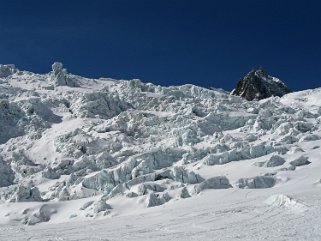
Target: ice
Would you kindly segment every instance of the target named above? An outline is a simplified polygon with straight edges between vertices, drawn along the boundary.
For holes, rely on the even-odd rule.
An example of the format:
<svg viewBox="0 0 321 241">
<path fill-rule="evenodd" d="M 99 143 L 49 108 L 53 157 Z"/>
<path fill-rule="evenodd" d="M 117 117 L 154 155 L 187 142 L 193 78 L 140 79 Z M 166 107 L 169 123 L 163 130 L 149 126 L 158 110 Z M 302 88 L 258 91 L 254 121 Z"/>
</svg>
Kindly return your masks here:
<svg viewBox="0 0 321 241">
<path fill-rule="evenodd" d="M 308 158 L 309 157 L 303 156 L 301 156 L 299 157 L 289 163 L 293 166 L 302 166 L 307 165 L 311 163 Z"/>
<path fill-rule="evenodd" d="M 312 141 L 319 140 L 321 139 L 320 136 L 314 134 L 310 134 L 310 135 L 303 136 L 300 140 L 299 138 L 299 142 Z"/>
<path fill-rule="evenodd" d="M 247 178 L 243 178 L 239 179 L 237 186 L 238 185 L 239 188 L 260 189 L 261 188 L 270 188 L 274 186 L 276 182 L 276 181 L 274 177 L 266 176 L 255 176 L 257 177 Z"/>
<path fill-rule="evenodd" d="M 263 162 L 261 162 L 257 163 L 258 166 L 267 167 L 274 167 L 283 165 L 285 163 L 285 159 L 277 155 L 272 155 L 267 161 Z"/>
<path fill-rule="evenodd" d="M 7 64 L 7 65 L 0 64 L 0 78 L 4 78 L 9 76 L 17 72 L 18 71 L 15 66 L 16 65 L 11 64 Z"/>
<path fill-rule="evenodd" d="M 298 202 L 294 199 L 285 195 L 281 194 L 277 195 L 270 196 L 267 200 L 266 198 L 265 202 L 267 204 L 276 207 L 285 208 L 295 212 L 302 212 L 307 211 L 307 207 L 303 204 Z"/>
<path fill-rule="evenodd" d="M 46 205 L 42 205 L 39 209 L 33 210 L 32 209 L 30 210 L 28 209 L 24 210 L 24 218 L 22 221 L 23 224 L 32 225 L 39 224 L 37 223 L 47 222 L 49 221 L 52 214 L 56 213 L 56 210 L 45 204 Z"/>
<path fill-rule="evenodd" d="M 14 180 L 14 173 L 9 164 L 7 163 L 2 160 L 1 156 L 0 155 L 0 187 L 6 187 L 12 185 Z"/>
<path fill-rule="evenodd" d="M 195 186 L 195 190 L 197 194 L 198 193 L 206 189 L 225 189 L 230 188 L 232 187 L 229 182 L 229 181 L 226 177 L 222 176 L 217 176 L 219 177 L 214 177 L 210 178 Z"/>
<path fill-rule="evenodd" d="M 197 183 L 201 182 L 204 179 L 201 177 L 197 174 L 193 172 L 189 172 L 182 167 L 179 167 L 175 166 L 172 171 L 173 180 L 178 181 L 182 183 L 194 184 Z"/>
<path fill-rule="evenodd" d="M 73 87 L 77 86 L 77 83 L 73 80 L 72 80 L 68 74 L 67 70 L 64 67 L 63 69 L 63 64 L 59 62 L 55 62 L 52 66 L 52 71 L 50 77 L 50 81 L 56 86 L 69 86 Z"/>
<path fill-rule="evenodd" d="M 108 119 L 118 115 L 123 111 L 132 107 L 127 103 L 120 100 L 118 96 L 114 96 L 107 92 L 97 91 L 93 93 L 81 93 L 71 104 L 70 109 L 75 116 L 82 118 L 99 118 Z"/>
<path fill-rule="evenodd" d="M 112 209 L 110 205 L 105 202 L 107 201 L 103 200 L 100 200 L 96 202 L 92 205 L 94 205 L 94 209 L 93 209 L 95 213 L 98 213 L 109 210 L 110 209 Z"/>
<path fill-rule="evenodd" d="M 148 193 L 145 203 L 147 208 L 148 207 L 152 207 L 161 205 L 169 201 L 172 198 L 167 194 L 160 194 L 150 193 L 149 195 Z"/>
<path fill-rule="evenodd" d="M 314 240 L 301 234 L 311 227 L 312 238 L 317 236 L 320 219 L 320 200 L 318 193 L 320 185 L 320 168 L 319 155 L 321 143 L 321 122 L 320 89 L 302 91 L 258 101 L 248 101 L 220 90 L 212 90 L 192 85 L 163 87 L 137 80 L 90 79 L 68 73 L 60 63 L 54 63 L 51 73 L 39 74 L 18 70 L 12 66 L 1 67 L 0 96 L 0 240 L 7 240 L 4 230 L 21 240 L 42 238 L 44 231 L 48 231 L 50 239 L 54 239 L 54 230 L 62 230 L 62 238 L 68 240 L 90 240 L 93 232 L 85 229 L 91 227 L 98 236 L 118 240 L 130 237 L 136 240 L 196 239 L 209 240 L 219 236 L 224 240 L 234 239 L 257 240 L 253 230 L 259 230 L 263 240 L 286 240 L 293 225 L 302 232 L 296 234 L 299 240 Z M 305 216 L 302 221 L 291 216 L 295 208 L 283 208 L 293 204 L 293 200 L 306 206 Z M 273 199 L 269 205 L 260 205 L 264 199 L 281 193 L 287 194 Z M 282 226 L 281 236 L 273 236 L 278 225 Z M 26 229 L 26 238 L 13 224 Z M 35 230 L 25 227 L 20 223 L 36 225 Z M 159 236 L 152 235 L 150 230 L 156 230 Z M 307 227 L 307 220 L 313 224 Z"/>
<path fill-rule="evenodd" d="M 140 195 L 144 195 L 148 193 L 149 192 L 162 192 L 167 189 L 156 183 L 143 183 L 138 186 L 138 194 Z"/>
<path fill-rule="evenodd" d="M 41 197 L 41 195 L 39 190 L 37 187 L 33 187 L 29 184 L 30 185 L 18 185 L 13 195 L 10 199 L 11 202 L 32 202 L 36 201 L 40 202 L 44 200 Z"/>
<path fill-rule="evenodd" d="M 180 192 L 180 198 L 188 198 L 192 196 L 190 195 L 188 189 L 185 187 L 183 187 Z"/>
</svg>

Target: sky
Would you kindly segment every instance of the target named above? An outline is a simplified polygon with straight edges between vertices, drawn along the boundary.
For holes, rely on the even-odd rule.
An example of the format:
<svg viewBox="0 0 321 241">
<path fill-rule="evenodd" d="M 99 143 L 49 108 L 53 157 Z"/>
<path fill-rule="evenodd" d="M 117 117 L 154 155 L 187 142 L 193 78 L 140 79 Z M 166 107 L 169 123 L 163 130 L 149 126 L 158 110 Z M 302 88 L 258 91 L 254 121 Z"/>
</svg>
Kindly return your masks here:
<svg viewBox="0 0 321 241">
<path fill-rule="evenodd" d="M 207 0 L 58 0 L 0 0 L 0 63 L 4 64 L 13 63 L 20 69 L 40 73 L 50 72 L 53 61 L 61 61 L 69 72 L 91 78 L 106 77 L 121 79 L 131 79 L 135 78 L 161 85 L 173 85 L 192 84 L 208 87 L 222 88 L 226 90 L 232 90 L 239 79 L 252 69 L 263 66 L 270 75 L 280 78 L 293 90 L 321 87 L 321 1 L 317 0 L 242 0 Z"/>
</svg>

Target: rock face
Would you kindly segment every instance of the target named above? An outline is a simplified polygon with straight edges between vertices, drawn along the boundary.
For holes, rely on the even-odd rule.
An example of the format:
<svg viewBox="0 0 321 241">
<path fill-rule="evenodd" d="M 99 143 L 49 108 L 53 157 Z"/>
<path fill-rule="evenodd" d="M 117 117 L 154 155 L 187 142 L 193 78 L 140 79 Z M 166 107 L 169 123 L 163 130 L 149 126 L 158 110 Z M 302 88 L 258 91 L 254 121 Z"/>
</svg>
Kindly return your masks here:
<svg viewBox="0 0 321 241">
<path fill-rule="evenodd" d="M 248 73 L 245 77 L 240 80 L 239 81 L 236 88 L 232 91 L 231 95 L 239 96 L 243 97 L 248 100 L 258 100 L 267 98 L 273 96 L 278 96 L 280 97 L 286 94 L 292 92 L 288 88 L 283 82 L 278 79 L 267 74 L 261 66 L 258 70 L 254 69 Z"/>
</svg>

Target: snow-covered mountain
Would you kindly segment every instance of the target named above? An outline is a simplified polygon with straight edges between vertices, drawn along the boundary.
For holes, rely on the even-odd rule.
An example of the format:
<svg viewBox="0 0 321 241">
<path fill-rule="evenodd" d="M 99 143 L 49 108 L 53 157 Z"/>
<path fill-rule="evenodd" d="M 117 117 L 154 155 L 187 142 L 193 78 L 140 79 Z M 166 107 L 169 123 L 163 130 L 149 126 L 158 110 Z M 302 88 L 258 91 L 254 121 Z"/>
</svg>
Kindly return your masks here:
<svg viewBox="0 0 321 241">
<path fill-rule="evenodd" d="M 142 82 L 138 80 L 89 79 L 68 73 L 60 63 L 55 63 L 49 74 L 37 74 L 16 69 L 14 65 L 0 65 L 0 240 L 104 240 L 123 240 L 129 237 L 133 240 L 213 240 L 214 235 L 219 240 L 320 240 L 321 182 L 320 162 L 321 131 L 321 89 L 308 90 L 257 101 L 248 101 L 220 90 L 211 90 L 192 85 L 164 87 Z M 24 225 L 40 224 L 32 227 Z"/>
<path fill-rule="evenodd" d="M 258 69 L 253 69 L 244 77 L 238 82 L 236 88 L 232 91 L 231 95 L 241 96 L 248 100 L 259 100 L 274 96 L 282 97 L 282 96 L 291 92 L 289 88 L 279 79 L 275 77 L 268 75 L 264 69 L 261 67 Z"/>
</svg>

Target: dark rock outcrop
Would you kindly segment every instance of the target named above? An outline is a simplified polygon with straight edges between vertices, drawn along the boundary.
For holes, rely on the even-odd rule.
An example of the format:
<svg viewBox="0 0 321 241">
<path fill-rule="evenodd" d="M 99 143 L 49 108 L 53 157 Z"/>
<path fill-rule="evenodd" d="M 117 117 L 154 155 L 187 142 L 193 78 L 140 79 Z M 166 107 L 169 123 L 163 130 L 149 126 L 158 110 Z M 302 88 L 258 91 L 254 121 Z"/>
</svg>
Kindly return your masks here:
<svg viewBox="0 0 321 241">
<path fill-rule="evenodd" d="M 233 90 L 231 94 L 234 95 L 243 97 L 248 100 L 258 100 L 266 98 L 273 96 L 278 96 L 280 97 L 286 94 L 292 92 L 288 88 L 283 82 L 278 79 L 267 74 L 261 66 L 258 70 L 254 69 L 251 71 L 243 78 L 238 82 L 237 87 Z"/>
</svg>

